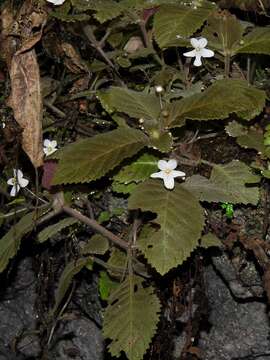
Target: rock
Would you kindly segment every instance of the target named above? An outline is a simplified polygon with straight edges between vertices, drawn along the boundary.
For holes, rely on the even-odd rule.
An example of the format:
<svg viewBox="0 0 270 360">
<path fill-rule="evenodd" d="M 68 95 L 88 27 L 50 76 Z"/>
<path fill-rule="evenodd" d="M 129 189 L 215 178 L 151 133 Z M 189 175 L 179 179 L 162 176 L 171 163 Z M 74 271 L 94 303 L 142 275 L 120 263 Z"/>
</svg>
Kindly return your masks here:
<svg viewBox="0 0 270 360">
<path fill-rule="evenodd" d="M 269 333 L 269 322 L 267 314 L 267 304 L 257 301 L 244 302 L 233 297 L 228 287 L 212 266 L 208 266 L 205 271 L 205 280 L 208 291 L 208 296 L 211 310 L 209 320 L 212 326 L 208 333 L 202 332 L 199 344 L 200 348 L 204 351 L 204 360 L 250 360 L 255 359 L 264 360 L 268 360 L 270 355 L 269 348 L 270 345 L 268 337 Z"/>
<path fill-rule="evenodd" d="M 217 256 L 213 256 L 212 259 L 216 271 L 220 273 L 221 277 L 224 279 L 234 296 L 238 298 L 245 299 L 257 297 L 263 297 L 264 291 L 261 278 L 253 262 L 249 260 L 240 257 L 234 257 L 231 261 L 226 253 L 227 252 L 223 252 Z"/>
<path fill-rule="evenodd" d="M 33 334 L 36 326 L 37 316 L 35 309 L 36 294 L 35 289 L 35 276 L 31 264 L 31 258 L 25 258 L 20 262 L 14 278 L 8 288 L 1 294 L 0 301 L 0 336 L 3 346 L 7 349 L 6 351 L 11 353 L 12 344 L 16 339 L 17 343 L 16 348 L 21 354 L 34 357 L 38 356 L 40 349 L 38 337 Z M 13 354 L 17 356 L 19 360 L 19 354 Z"/>
<path fill-rule="evenodd" d="M 100 329 L 92 321 L 82 317 L 77 317 L 79 318 L 68 321 L 64 326 L 60 328 L 62 340 L 58 341 L 58 343 L 54 352 L 54 358 L 58 360 L 90 360 L 102 360 L 104 356 L 103 355 L 104 347 L 103 338 Z"/>
</svg>

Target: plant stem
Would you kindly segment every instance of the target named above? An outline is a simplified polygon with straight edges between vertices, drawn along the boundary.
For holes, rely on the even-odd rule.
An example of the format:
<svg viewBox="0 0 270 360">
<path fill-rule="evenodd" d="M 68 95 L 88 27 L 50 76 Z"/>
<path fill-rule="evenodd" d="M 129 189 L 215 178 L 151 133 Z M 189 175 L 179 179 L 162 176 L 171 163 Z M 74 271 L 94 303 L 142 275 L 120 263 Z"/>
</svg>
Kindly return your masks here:
<svg viewBox="0 0 270 360">
<path fill-rule="evenodd" d="M 125 241 L 108 230 L 102 226 L 97 222 L 93 219 L 91 219 L 88 217 L 84 215 L 77 210 L 69 207 L 67 206 L 63 206 L 63 211 L 75 218 L 88 225 L 97 232 L 106 237 L 114 243 L 125 250 L 128 250 L 129 246 L 129 244 Z"/>
<path fill-rule="evenodd" d="M 224 74 L 225 74 L 225 78 L 228 78 L 229 77 L 230 69 L 230 57 L 229 55 L 225 55 L 225 60 L 224 58 L 225 63 Z"/>
</svg>

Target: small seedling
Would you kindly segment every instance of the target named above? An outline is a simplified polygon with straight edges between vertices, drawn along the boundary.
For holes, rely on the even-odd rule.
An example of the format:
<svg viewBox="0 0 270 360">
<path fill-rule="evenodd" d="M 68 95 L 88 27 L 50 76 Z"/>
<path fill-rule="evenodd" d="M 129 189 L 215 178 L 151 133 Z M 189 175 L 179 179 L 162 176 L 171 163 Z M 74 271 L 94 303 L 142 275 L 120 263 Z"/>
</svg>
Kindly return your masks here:
<svg viewBox="0 0 270 360">
<path fill-rule="evenodd" d="M 229 219 L 233 218 L 234 214 L 234 211 L 233 204 L 226 202 L 221 204 L 221 208 L 225 210 L 226 217 Z"/>
</svg>

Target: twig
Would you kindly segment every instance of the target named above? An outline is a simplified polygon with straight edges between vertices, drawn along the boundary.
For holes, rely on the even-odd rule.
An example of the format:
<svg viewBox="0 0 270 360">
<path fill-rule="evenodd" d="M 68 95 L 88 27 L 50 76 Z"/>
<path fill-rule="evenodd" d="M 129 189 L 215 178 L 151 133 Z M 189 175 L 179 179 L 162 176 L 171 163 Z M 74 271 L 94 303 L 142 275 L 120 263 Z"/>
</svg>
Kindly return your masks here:
<svg viewBox="0 0 270 360">
<path fill-rule="evenodd" d="M 67 206 L 63 206 L 63 211 L 75 218 L 88 225 L 97 232 L 98 232 L 107 238 L 120 247 L 126 250 L 128 250 L 129 246 L 128 243 L 105 228 L 93 219 L 91 219 L 88 217 L 84 215 L 77 210 L 69 207 Z"/>
<path fill-rule="evenodd" d="M 55 106 L 51 104 L 48 100 L 45 99 L 43 100 L 44 104 L 45 105 L 52 111 L 61 118 L 65 119 L 66 118 L 66 114 L 59 109 Z"/>
</svg>

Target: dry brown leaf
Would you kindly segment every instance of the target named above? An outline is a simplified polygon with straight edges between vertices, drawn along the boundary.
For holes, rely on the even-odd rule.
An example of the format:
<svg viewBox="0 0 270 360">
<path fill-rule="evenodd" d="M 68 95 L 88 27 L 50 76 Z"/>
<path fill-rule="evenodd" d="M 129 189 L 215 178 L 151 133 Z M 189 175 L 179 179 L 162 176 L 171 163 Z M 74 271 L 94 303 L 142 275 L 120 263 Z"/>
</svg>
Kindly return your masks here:
<svg viewBox="0 0 270 360">
<path fill-rule="evenodd" d="M 11 93 L 8 102 L 13 110 L 15 119 L 22 129 L 22 147 L 36 168 L 43 164 L 42 129 L 42 100 L 39 67 L 35 51 L 33 47 L 40 39 L 46 22 L 47 16 L 46 12 L 41 8 L 35 8 L 30 0 L 26 0 L 16 17 L 14 17 L 12 10 L 9 6 L 3 10 L 4 20 L 2 17 L 2 23 L 3 27 L 2 36 L 4 40 L 2 48 L 9 55 L 6 60 L 9 70 L 11 85 Z M 14 44 L 16 44 L 16 50 Z"/>
<path fill-rule="evenodd" d="M 12 91 L 10 96 L 9 103 L 13 110 L 15 119 L 23 130 L 22 137 L 22 147 L 30 159 L 33 165 L 37 168 L 43 164 L 42 130 L 42 99 L 40 83 L 39 64 L 38 66 L 35 50 L 33 49 L 24 53 L 14 55 L 11 64 L 10 74 Z"/>
<path fill-rule="evenodd" d="M 80 55 L 76 50 L 71 44 L 66 42 L 62 42 L 61 45 L 62 50 L 64 54 L 64 62 L 66 66 L 72 73 L 76 73 L 76 74 L 84 72 L 88 72 L 88 68 L 87 67 L 83 62 Z"/>
</svg>

